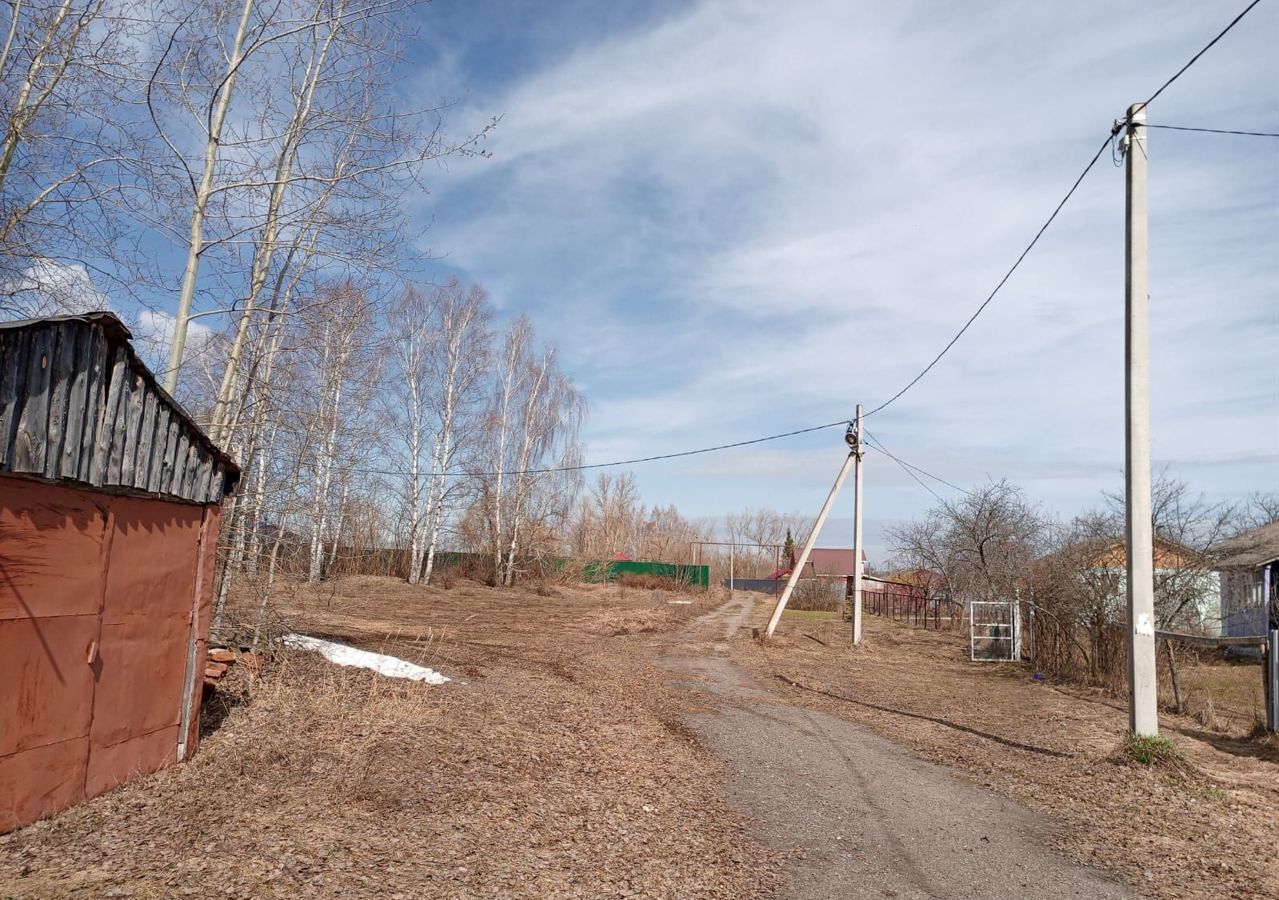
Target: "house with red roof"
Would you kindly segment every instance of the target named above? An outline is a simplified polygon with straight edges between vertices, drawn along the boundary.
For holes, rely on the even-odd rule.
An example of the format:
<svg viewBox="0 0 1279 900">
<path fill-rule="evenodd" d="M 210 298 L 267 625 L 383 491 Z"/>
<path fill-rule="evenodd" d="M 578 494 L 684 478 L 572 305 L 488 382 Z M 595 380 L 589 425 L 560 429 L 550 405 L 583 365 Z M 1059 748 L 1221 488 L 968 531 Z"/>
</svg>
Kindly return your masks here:
<svg viewBox="0 0 1279 900">
<path fill-rule="evenodd" d="M 853 548 L 814 548 L 810 553 L 800 577 L 805 578 L 847 578 L 855 575 L 854 562 L 857 557 Z M 775 579 L 784 579 L 791 575 L 792 565 L 785 565 L 768 577 Z M 865 572 L 866 555 L 864 550 L 861 555 L 862 572 Z"/>
</svg>

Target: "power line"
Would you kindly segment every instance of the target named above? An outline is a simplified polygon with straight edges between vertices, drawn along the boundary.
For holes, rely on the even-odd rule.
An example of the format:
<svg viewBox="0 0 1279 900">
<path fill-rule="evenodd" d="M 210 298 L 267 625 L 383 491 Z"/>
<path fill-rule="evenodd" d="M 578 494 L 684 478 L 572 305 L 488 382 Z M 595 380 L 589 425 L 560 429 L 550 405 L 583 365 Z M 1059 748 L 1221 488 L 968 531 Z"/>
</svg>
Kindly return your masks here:
<svg viewBox="0 0 1279 900">
<path fill-rule="evenodd" d="M 884 453 L 898 465 L 909 476 L 926 491 L 930 494 L 940 503 L 945 504 L 945 500 L 916 474 L 907 464 L 881 447 L 876 447 L 877 450 Z"/>
<path fill-rule="evenodd" d="M 1065 195 L 1010 268 L 960 329 L 931 361 L 899 391 L 864 415 L 871 416 L 889 406 L 917 384 L 946 354 L 965 333 L 993 300 L 1037 243 L 1088 174 L 1096 164 L 1113 138 L 1127 123 L 1123 120 L 1116 123 L 1105 140 L 1091 158 Z M 1141 105 L 1145 107 L 1155 100 L 1244 18 L 1262 0 L 1253 0 L 1248 6 L 1168 79 Z"/>
<path fill-rule="evenodd" d="M 1168 87 L 1178 79 L 1206 53 L 1242 20 L 1249 12 L 1259 4 L 1262 0 L 1253 0 L 1250 4 L 1245 8 L 1221 31 L 1160 87 L 1144 102 L 1143 106 L 1147 106 L 1163 93 Z"/>
<path fill-rule="evenodd" d="M 867 439 L 874 447 L 878 451 L 889 457 L 929 493 L 940 502 L 946 504 L 945 500 L 913 473 L 918 472 L 942 484 L 952 488 L 967 496 L 973 496 L 973 492 L 959 486 L 900 458 L 892 453 L 867 431 Z M 1050 520 L 1044 520 L 1042 524 L 1046 529 L 1059 532 L 1070 532 L 1069 526 Z"/>
<path fill-rule="evenodd" d="M 866 414 L 873 415 L 891 405 L 915 385 L 932 370 L 968 330 L 1017 270 L 1064 208 L 1110 144 L 1114 137 L 1125 124 L 1118 120 L 1105 139 L 1062 198 L 1009 269 L 963 325 L 933 359 L 898 392 Z M 538 469 L 517 469 L 506 472 L 452 472 L 436 473 L 443 477 L 476 477 L 521 476 L 525 474 L 548 474 L 562 472 L 581 472 L 588 469 L 603 469 L 642 463 L 653 463 L 666 459 L 678 459 L 684 456 L 694 456 L 772 441 L 851 424 L 847 418 L 838 421 L 762 437 L 707 447 L 651 456 L 639 456 L 635 459 L 622 459 L 607 463 L 594 463 L 578 465 L 563 465 Z M 1148 106 L 1195 63 L 1248 14 L 1262 0 L 1254 0 L 1210 41 L 1143 102 L 1142 106 Z M 940 501 L 941 497 L 914 474 L 916 470 L 928 477 L 964 493 L 964 488 L 899 459 L 867 432 L 867 437 L 877 449 L 896 463 L 922 486 Z M 1227 134 L 1247 134 L 1258 137 L 1279 137 L 1279 134 L 1255 132 L 1227 132 L 1223 130 L 1180 127 L 1176 125 L 1150 125 L 1151 128 L 1163 128 Z M 361 469 L 364 473 L 399 477 L 409 473 L 377 469 Z"/>
<path fill-rule="evenodd" d="M 1111 142 L 1111 135 L 1108 134 L 1065 195 L 1020 254 L 1012 266 L 1004 275 L 989 294 L 959 330 L 925 368 L 921 371 L 893 396 L 864 415 L 868 416 L 873 415 L 890 405 L 907 392 L 926 375 L 946 354 L 952 348 L 987 307 L 1011 277 L 1059 214 L 1061 210 L 1074 194 L 1084 179 L 1096 164 Z"/>
<path fill-rule="evenodd" d="M 610 462 L 530 469 L 480 472 L 464 470 L 433 473 L 439 477 L 483 477 L 512 476 L 569 472 L 622 466 L 692 456 L 777 440 L 850 424 L 850 420 L 842 419 L 834 422 L 762 437 L 697 449 Z M 401 477 L 409 475 L 407 471 L 397 471 L 360 468 L 356 470 L 364 474 L 383 475 Z M 421 473 L 426 477 L 431 477 L 432 473 Z"/>
<path fill-rule="evenodd" d="M 1147 123 L 1146 128 L 1213 134 L 1279 138 L 1279 132 L 1266 132 L 1208 128 Z"/>
<path fill-rule="evenodd" d="M 939 483 L 964 494 L 970 494 L 968 490 L 956 484 L 902 459 L 894 454 L 874 435 L 867 431 L 866 435 L 869 442 L 879 451 L 904 468 L 917 472 Z"/>
</svg>

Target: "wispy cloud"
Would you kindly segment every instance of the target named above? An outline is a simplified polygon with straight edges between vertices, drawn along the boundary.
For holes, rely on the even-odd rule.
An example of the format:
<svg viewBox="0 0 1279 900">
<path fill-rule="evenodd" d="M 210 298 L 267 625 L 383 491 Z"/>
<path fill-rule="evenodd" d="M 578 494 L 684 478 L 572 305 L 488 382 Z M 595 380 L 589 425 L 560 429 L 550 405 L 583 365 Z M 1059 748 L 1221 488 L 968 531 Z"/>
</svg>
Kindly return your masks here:
<svg viewBox="0 0 1279 900">
<path fill-rule="evenodd" d="M 885 5 L 707 2 L 568 47 L 564 56 L 480 87 L 466 109 L 475 119 L 503 113 L 490 158 L 459 165 L 438 182 L 432 246 L 509 308 L 526 310 L 559 343 L 590 394 L 593 458 L 705 445 L 833 419 L 889 396 L 931 358 L 1004 272 L 1127 104 L 1148 94 L 1233 15 L 1233 4 L 1178 2 L 1153 10 L 1092 2 L 1065 8 L 1000 2 L 973 10 L 932 3 Z M 1051 498 L 1065 505 L 1105 485 L 1122 464 L 1122 176 L 1106 162 L 1095 173 L 1001 297 L 940 368 L 873 425 L 913 462 L 943 453 L 947 478 L 1010 474 L 1030 482 L 1071 479 L 1071 490 Z M 1191 431 L 1234 463 L 1230 479 L 1202 466 L 1186 472 L 1205 489 L 1228 491 L 1273 477 L 1279 402 L 1273 381 L 1279 254 L 1272 144 L 1157 132 L 1151 136 L 1153 360 L 1156 455 L 1177 460 Z M 1263 7 L 1152 106 L 1151 120 L 1193 124 L 1274 125 L 1279 62 L 1271 50 L 1277 11 Z M 765 502 L 788 508 L 818 502 L 825 489 L 760 472 L 740 453 L 687 469 L 659 468 L 640 482 L 659 499 L 705 514 Z M 805 450 L 839 462 L 838 436 L 768 452 L 807 467 Z M 917 488 L 894 499 L 902 516 L 932 501 Z"/>
</svg>

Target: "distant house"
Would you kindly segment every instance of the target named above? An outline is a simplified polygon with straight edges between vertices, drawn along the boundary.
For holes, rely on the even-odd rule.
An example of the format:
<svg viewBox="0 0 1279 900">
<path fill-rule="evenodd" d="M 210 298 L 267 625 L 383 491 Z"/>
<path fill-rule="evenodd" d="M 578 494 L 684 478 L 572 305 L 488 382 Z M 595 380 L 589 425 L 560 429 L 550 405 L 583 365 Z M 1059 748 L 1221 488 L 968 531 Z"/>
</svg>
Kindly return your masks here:
<svg viewBox="0 0 1279 900">
<path fill-rule="evenodd" d="M 920 591 L 926 596 L 934 596 L 942 592 L 945 580 L 941 573 L 925 568 L 917 568 L 891 571 L 882 580 L 908 585 Z"/>
<path fill-rule="evenodd" d="M 1279 626 L 1279 553 L 1279 521 L 1243 533 L 1216 546 L 1215 551 L 1221 601 L 1222 633 L 1228 636 L 1258 635 Z"/>
<path fill-rule="evenodd" d="M 800 575 L 801 578 L 821 578 L 842 579 L 854 575 L 855 550 L 848 548 L 813 548 Z M 793 570 L 790 565 L 784 565 L 769 576 L 774 580 L 788 578 Z M 865 571 L 866 556 L 863 550 L 861 559 L 862 573 Z"/>
<path fill-rule="evenodd" d="M 1199 630 L 1211 634 L 1218 633 L 1221 619 L 1221 600 L 1217 576 L 1200 553 L 1173 540 L 1155 535 L 1153 551 L 1155 599 L 1162 627 Z M 1104 606 L 1108 616 L 1118 621 L 1126 615 L 1126 589 L 1127 565 L 1125 540 L 1120 539 L 1076 542 L 1041 560 L 1041 564 L 1066 563 L 1078 572 L 1078 577 Z"/>
</svg>

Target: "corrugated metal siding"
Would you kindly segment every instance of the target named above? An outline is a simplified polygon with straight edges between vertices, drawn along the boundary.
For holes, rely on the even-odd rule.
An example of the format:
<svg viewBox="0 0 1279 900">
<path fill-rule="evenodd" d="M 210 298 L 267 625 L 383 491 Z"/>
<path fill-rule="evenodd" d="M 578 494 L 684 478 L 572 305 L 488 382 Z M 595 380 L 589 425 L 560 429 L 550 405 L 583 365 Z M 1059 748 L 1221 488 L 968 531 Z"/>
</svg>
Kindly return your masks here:
<svg viewBox="0 0 1279 900">
<path fill-rule="evenodd" d="M 73 485 L 0 475 L 0 736 L 0 834 L 105 791 L 140 773 L 154 771 L 178 759 L 180 745 L 190 757 L 198 734 L 200 702 L 218 532 L 219 508 L 153 498 L 101 494 Z"/>
<path fill-rule="evenodd" d="M 131 350 L 128 330 L 111 314 L 97 314 L 0 324 L 0 471 L 28 474 L 54 480 L 71 480 L 102 488 L 162 495 L 197 503 L 219 503 L 238 478 L 238 468 L 158 385 L 153 375 Z"/>
</svg>

